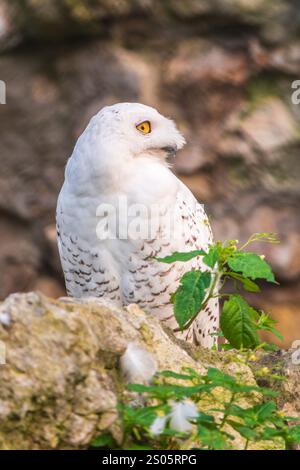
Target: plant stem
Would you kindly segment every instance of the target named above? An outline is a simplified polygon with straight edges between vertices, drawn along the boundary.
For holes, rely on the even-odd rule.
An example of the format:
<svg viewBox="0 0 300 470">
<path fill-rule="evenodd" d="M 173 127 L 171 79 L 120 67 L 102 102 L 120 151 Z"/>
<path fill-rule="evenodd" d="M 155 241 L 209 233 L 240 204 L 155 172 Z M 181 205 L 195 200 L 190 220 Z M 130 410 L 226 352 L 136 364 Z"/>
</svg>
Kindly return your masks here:
<svg viewBox="0 0 300 470">
<path fill-rule="evenodd" d="M 173 330 L 175 332 L 179 332 L 188 329 L 197 317 L 206 306 L 211 298 L 219 297 L 219 295 L 215 296 L 214 297 L 214 292 L 216 287 L 219 283 L 221 278 L 222 278 L 223 272 L 218 271 L 215 273 L 211 273 L 216 275 L 214 277 L 209 291 L 206 297 L 206 298 L 201 306 L 201 311 L 196 313 L 188 322 L 184 327 L 180 328 L 179 327 Z"/>
<path fill-rule="evenodd" d="M 229 417 L 231 405 L 233 404 L 235 399 L 236 394 L 237 393 L 233 392 L 229 401 L 229 402 L 224 405 L 224 414 L 222 420 L 220 424 L 220 430 L 222 429 L 226 422 L 228 415 Z"/>
</svg>

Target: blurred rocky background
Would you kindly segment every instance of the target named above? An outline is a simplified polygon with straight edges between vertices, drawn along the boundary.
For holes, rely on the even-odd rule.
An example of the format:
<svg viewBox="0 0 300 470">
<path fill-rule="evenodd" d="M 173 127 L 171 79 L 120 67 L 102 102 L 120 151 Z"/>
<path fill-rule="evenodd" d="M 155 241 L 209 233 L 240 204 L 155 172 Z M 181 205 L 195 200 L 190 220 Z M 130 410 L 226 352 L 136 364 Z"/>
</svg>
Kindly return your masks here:
<svg viewBox="0 0 300 470">
<path fill-rule="evenodd" d="M 268 309 L 279 322 L 279 328 L 285 337 L 285 346 L 300 337 L 300 106 L 291 102 L 292 82 L 300 78 L 300 0 L 0 0 L 0 77 L 7 85 L 7 105 L 0 105 L 0 299 L 12 292 L 37 289 L 54 298 L 65 293 L 56 247 L 54 219 L 57 195 L 63 180 L 64 167 L 76 140 L 93 114 L 104 105 L 120 101 L 139 101 L 156 107 L 164 114 L 174 118 L 189 142 L 178 156 L 175 166 L 176 172 L 206 206 L 217 238 L 246 240 L 253 232 L 269 231 L 279 233 L 280 245 L 255 246 L 256 250 L 264 252 L 273 265 L 280 287 L 270 288 L 256 302 L 258 306 Z"/>
</svg>

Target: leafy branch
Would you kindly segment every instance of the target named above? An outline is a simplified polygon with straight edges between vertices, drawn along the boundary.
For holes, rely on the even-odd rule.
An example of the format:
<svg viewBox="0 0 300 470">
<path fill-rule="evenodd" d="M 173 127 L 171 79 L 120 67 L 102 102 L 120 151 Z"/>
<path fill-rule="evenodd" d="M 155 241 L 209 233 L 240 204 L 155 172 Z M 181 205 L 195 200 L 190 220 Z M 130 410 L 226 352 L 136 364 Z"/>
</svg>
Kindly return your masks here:
<svg viewBox="0 0 300 470">
<path fill-rule="evenodd" d="M 233 430 L 239 435 L 246 450 L 250 443 L 279 440 L 288 449 L 292 444 L 300 442 L 300 425 L 293 425 L 289 423 L 296 420 L 283 415 L 278 409 L 273 399 L 276 395 L 275 391 L 265 388 L 246 384 L 216 368 L 209 368 L 203 376 L 193 369 L 187 368 L 180 373 L 169 371 L 164 371 L 155 375 L 152 385 L 132 384 L 127 387 L 130 391 L 139 394 L 144 405 L 136 407 L 126 404 L 119 405 L 119 410 L 123 425 L 123 441 L 119 447 L 133 449 L 182 449 L 191 447 L 210 450 L 229 449 L 233 447 L 235 438 L 232 434 Z M 94 440 L 92 445 L 98 447 L 119 448 L 109 435 L 104 435 Z M 212 398 L 213 407 L 206 405 L 205 412 L 200 410 L 204 403 L 208 403 L 207 398 Z M 250 406 L 241 406 L 246 400 L 250 402 Z M 181 385 L 174 384 L 174 380 L 180 381 Z M 260 403 L 256 402 L 260 396 Z M 144 403 L 151 403 L 147 407 Z"/>
<path fill-rule="evenodd" d="M 174 314 L 178 324 L 177 332 L 189 328 L 197 317 L 205 308 L 212 298 L 219 298 L 226 299 L 223 304 L 220 320 L 221 333 L 226 339 L 231 347 L 238 348 L 256 348 L 260 343 L 258 331 L 263 330 L 271 332 L 281 339 L 281 335 L 274 327 L 275 322 L 264 312 L 255 310 L 240 293 L 241 288 L 245 291 L 252 293 L 260 292 L 260 287 L 256 282 L 262 280 L 270 283 L 277 284 L 270 265 L 265 261 L 264 257 L 250 251 L 243 251 L 256 241 L 272 243 L 279 243 L 275 233 L 255 233 L 240 247 L 238 240 L 228 240 L 223 243 L 219 241 L 209 246 L 208 250 L 195 250 L 188 252 L 176 252 L 164 258 L 156 258 L 160 262 L 167 263 L 191 261 L 194 257 L 202 257 L 203 269 L 193 269 L 185 273 L 182 277 L 178 289 L 172 294 L 171 299 L 174 306 Z M 227 293 L 224 289 L 229 280 L 233 281 L 237 292 Z"/>
</svg>

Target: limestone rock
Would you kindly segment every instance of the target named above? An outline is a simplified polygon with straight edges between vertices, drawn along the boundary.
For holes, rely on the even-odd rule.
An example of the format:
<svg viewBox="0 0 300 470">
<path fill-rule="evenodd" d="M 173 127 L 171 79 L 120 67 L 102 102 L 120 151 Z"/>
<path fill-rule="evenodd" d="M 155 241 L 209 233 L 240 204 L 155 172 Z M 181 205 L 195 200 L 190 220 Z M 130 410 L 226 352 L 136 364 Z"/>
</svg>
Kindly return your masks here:
<svg viewBox="0 0 300 470">
<path fill-rule="evenodd" d="M 194 367 L 200 371 L 205 370 L 185 350 L 180 348 L 160 327 L 156 320 L 147 316 L 135 306 L 125 311 L 118 311 L 104 305 L 54 301 L 37 294 L 31 293 L 26 295 L 15 294 L 11 296 L 0 306 L 0 319 L 5 314 L 7 321 L 0 323 L 0 337 L 6 348 L 6 364 L 0 367 L 0 449 L 59 448 L 86 447 L 99 427 L 103 429 L 105 421 L 116 427 L 116 404 L 123 388 L 118 363 L 129 342 L 135 342 L 152 352 L 160 369 L 173 369 L 179 371 L 182 366 Z"/>
<path fill-rule="evenodd" d="M 133 304 L 125 310 L 117 310 L 102 301 L 52 300 L 36 293 L 10 295 L 0 306 L 0 340 L 6 351 L 6 363 L 0 366 L 0 449 L 56 449 L 87 448 L 93 436 L 108 430 L 118 442 L 123 435 L 116 409 L 117 402 L 124 397 L 124 379 L 120 371 L 119 362 L 129 343 L 134 343 L 152 355 L 159 371 L 169 369 L 180 372 L 183 367 L 191 367 L 203 374 L 208 365 L 218 367 L 230 374 L 239 376 L 247 383 L 255 383 L 250 368 L 238 360 L 233 360 L 234 355 L 198 349 L 181 342 L 164 330 L 156 319 L 146 314 Z M 242 445 L 237 441 L 236 448 Z"/>
</svg>

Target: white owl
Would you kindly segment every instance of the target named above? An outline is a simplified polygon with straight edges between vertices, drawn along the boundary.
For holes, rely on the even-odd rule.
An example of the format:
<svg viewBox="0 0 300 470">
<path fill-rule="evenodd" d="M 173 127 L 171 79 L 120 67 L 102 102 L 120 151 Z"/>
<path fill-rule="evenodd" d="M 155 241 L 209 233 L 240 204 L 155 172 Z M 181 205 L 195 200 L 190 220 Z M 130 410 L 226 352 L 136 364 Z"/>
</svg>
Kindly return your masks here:
<svg viewBox="0 0 300 470">
<path fill-rule="evenodd" d="M 153 108 L 137 103 L 120 103 L 100 110 L 92 119 L 78 140 L 66 167 L 65 180 L 58 199 L 57 210 L 57 222 L 58 244 L 68 295 L 78 298 L 87 297 L 105 297 L 119 306 L 137 303 L 146 311 L 157 316 L 166 325 L 175 331 L 178 327 L 174 315 L 170 296 L 177 288 L 183 274 L 192 268 L 205 268 L 200 257 L 185 263 L 164 264 L 155 258 L 169 255 L 176 251 L 188 251 L 198 249 L 207 249 L 212 240 L 211 230 L 204 210 L 186 186 L 170 171 L 166 158 L 183 147 L 185 141 L 172 120 L 165 118 Z M 218 302 L 213 298 L 189 328 L 176 333 L 179 337 L 210 348 L 216 342 L 213 335 L 219 327 Z"/>
</svg>

